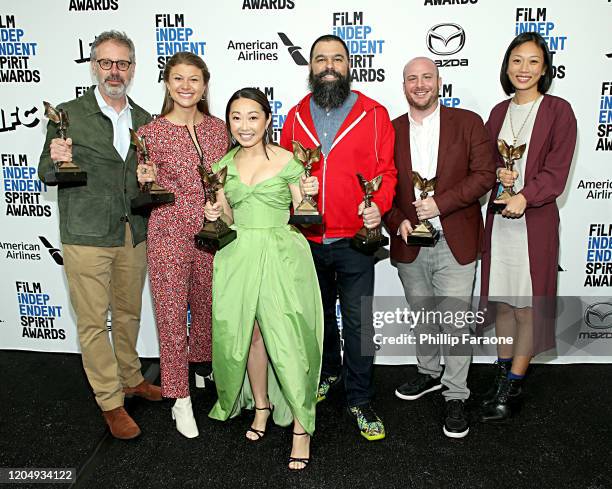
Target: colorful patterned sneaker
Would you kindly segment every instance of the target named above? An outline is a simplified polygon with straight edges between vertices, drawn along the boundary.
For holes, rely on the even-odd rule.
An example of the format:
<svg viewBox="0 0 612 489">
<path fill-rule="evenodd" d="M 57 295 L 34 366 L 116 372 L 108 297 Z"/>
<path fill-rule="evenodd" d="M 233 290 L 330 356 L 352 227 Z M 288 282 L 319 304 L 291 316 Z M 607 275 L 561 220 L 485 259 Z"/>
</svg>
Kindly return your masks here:
<svg viewBox="0 0 612 489">
<path fill-rule="evenodd" d="M 348 410 L 350 415 L 354 417 L 356 420 L 362 436 L 369 441 L 381 440 L 385 438 L 385 429 L 382 421 L 376 414 L 370 404 L 365 404 L 365 405 L 349 407 Z"/>
<path fill-rule="evenodd" d="M 320 381 L 317 393 L 317 402 L 320 402 L 326 399 L 327 396 L 331 387 L 338 383 L 341 377 L 332 375 L 324 378 Z"/>
</svg>

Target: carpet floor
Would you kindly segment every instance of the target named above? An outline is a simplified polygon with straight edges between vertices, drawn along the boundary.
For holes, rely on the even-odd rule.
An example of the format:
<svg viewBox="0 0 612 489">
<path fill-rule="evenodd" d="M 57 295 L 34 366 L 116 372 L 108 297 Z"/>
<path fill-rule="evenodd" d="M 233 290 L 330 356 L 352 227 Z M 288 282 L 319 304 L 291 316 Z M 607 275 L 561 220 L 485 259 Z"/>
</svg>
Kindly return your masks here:
<svg viewBox="0 0 612 489">
<path fill-rule="evenodd" d="M 76 467 L 79 476 L 73 487 L 90 489 L 129 488 L 370 488 L 566 488 L 597 489 L 612 488 L 610 449 L 612 445 L 612 365 L 532 365 L 525 386 L 525 398 L 521 412 L 506 425 L 492 426 L 473 423 L 468 437 L 458 440 L 449 439 L 441 433 L 445 402 L 438 391 L 415 401 L 400 401 L 393 392 L 415 369 L 411 366 L 375 366 L 376 410 L 385 423 L 387 439 L 369 443 L 361 437 L 345 409 L 343 390 L 337 388 L 317 409 L 317 429 L 312 442 L 312 462 L 305 472 L 293 473 L 286 468 L 291 442 L 291 430 L 270 425 L 262 441 L 250 444 L 243 436 L 252 418 L 252 411 L 224 423 L 211 420 L 207 415 L 217 397 L 212 383 L 203 390 L 192 387 L 192 402 L 201 437 L 190 440 L 179 435 L 170 416 L 170 401 L 155 403 L 133 399 L 126 406 L 144 433 L 138 438 L 127 442 L 111 438 L 84 376 L 79 355 L 70 354 L 0 351 L 2 379 L 0 410 L 0 467 Z M 474 394 L 468 408 L 475 414 L 478 394 L 487 390 L 493 371 L 490 365 L 472 365 L 468 384 Z M 63 487 L 59 485 L 36 484 L 31 487 Z M 143 360 L 143 370 L 154 361 Z"/>
</svg>

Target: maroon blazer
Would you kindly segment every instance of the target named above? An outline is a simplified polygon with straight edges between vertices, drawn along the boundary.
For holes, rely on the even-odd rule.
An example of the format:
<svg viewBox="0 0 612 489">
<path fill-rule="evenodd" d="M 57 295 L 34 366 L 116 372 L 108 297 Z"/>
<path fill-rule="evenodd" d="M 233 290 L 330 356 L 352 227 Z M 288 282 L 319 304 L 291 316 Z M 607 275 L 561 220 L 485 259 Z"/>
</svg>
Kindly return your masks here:
<svg viewBox="0 0 612 489">
<path fill-rule="evenodd" d="M 479 198 L 488 192 L 496 181 L 496 164 L 488 134 L 480 117 L 472 111 L 440 106 L 440 136 L 436 177 L 437 183 L 433 197 L 440 211 L 440 218 L 445 238 L 456 260 L 461 264 L 473 262 L 477 257 L 483 243 L 483 226 Z M 383 218 L 391 237 L 391 259 L 398 262 L 409 263 L 414 261 L 421 249 L 417 246 L 407 246 L 397 233 L 400 223 L 407 218 L 414 227 L 418 222 L 415 208 L 412 203 L 416 200 L 414 191 L 410 145 L 410 125 L 407 112 L 392 121 L 395 131 L 395 163 L 398 173 L 398 180 L 392 208 Z"/>
<path fill-rule="evenodd" d="M 539 325 L 534 330 L 534 354 L 544 351 L 554 346 L 554 318 L 555 300 L 557 284 L 559 241 L 558 233 L 559 217 L 556 199 L 564 190 L 572 161 L 577 137 L 577 122 L 571 107 L 567 101 L 558 97 L 545 95 L 538 110 L 528 148 L 528 154 L 525 168 L 524 187 L 521 191 L 527 201 L 525 215 L 528 239 L 528 250 L 534 302 L 534 325 Z M 485 230 L 485 242 L 482 258 L 481 295 L 481 307 L 486 307 L 489 290 L 489 278 L 491 266 L 491 238 L 494 214 L 488 213 Z M 486 125 L 491 141 L 495 145 L 510 102 L 509 98 L 493 108 Z M 503 161 L 497 152 L 497 166 L 503 166 Z M 494 200 L 495 190 L 490 197 Z"/>
</svg>

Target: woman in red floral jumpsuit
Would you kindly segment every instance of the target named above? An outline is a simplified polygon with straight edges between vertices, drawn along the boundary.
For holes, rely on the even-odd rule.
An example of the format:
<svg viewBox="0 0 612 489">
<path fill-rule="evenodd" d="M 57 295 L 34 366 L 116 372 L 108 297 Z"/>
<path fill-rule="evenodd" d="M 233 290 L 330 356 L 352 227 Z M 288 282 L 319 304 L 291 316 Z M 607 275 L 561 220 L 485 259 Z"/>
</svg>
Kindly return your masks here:
<svg viewBox="0 0 612 489">
<path fill-rule="evenodd" d="M 167 63 L 164 71 L 165 97 L 160 117 L 138 130 L 139 136 L 144 136 L 152 165 L 139 164 L 138 173 L 140 183 L 154 180 L 161 186 L 175 194 L 175 202 L 154 208 L 149 219 L 147 240 L 148 268 L 159 338 L 162 396 L 177 399 L 171 411 L 178 430 L 189 439 L 199 435 L 192 410 L 188 382 L 189 362 L 211 361 L 211 307 L 212 255 L 195 246 L 194 235 L 201 229 L 204 217 L 205 196 L 198 168 L 200 164 L 209 172 L 212 164 L 224 155 L 229 145 L 224 121 L 210 115 L 207 102 L 208 83 L 210 75 L 204 62 L 193 53 L 181 52 L 175 54 Z M 188 303 L 191 311 L 191 325 L 188 339 L 186 325 Z"/>
</svg>

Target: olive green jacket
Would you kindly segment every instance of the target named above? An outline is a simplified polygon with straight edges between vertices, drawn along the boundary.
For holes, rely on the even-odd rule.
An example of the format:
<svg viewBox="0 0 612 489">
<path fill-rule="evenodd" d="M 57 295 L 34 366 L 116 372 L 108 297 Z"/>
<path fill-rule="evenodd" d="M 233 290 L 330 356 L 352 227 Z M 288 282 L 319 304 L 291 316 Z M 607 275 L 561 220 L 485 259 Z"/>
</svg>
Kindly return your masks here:
<svg viewBox="0 0 612 489">
<path fill-rule="evenodd" d="M 125 221 L 127 217 L 131 229 L 134 246 L 146 239 L 147 217 L 131 214 L 130 200 L 139 194 L 136 172 L 137 160 L 135 148 L 131 145 L 125 161 L 120 157 L 113 144 L 113 124 L 102 112 L 98 105 L 94 92 L 95 87 L 91 87 L 85 94 L 78 98 L 59 105 L 69 116 L 67 135 L 73 142 L 72 150 L 73 160 L 81 169 L 87 172 L 87 184 L 79 186 L 60 185 L 58 191 L 58 203 L 60 218 L 60 234 L 62 243 L 106 247 L 123 246 L 125 241 Z M 45 141 L 38 168 L 39 178 L 44 182 L 45 174 L 53 170 L 49 147 L 51 140 L 56 137 L 56 124 L 49 122 Z M 150 114 L 129 99 L 134 131 L 151 120 Z"/>
</svg>

